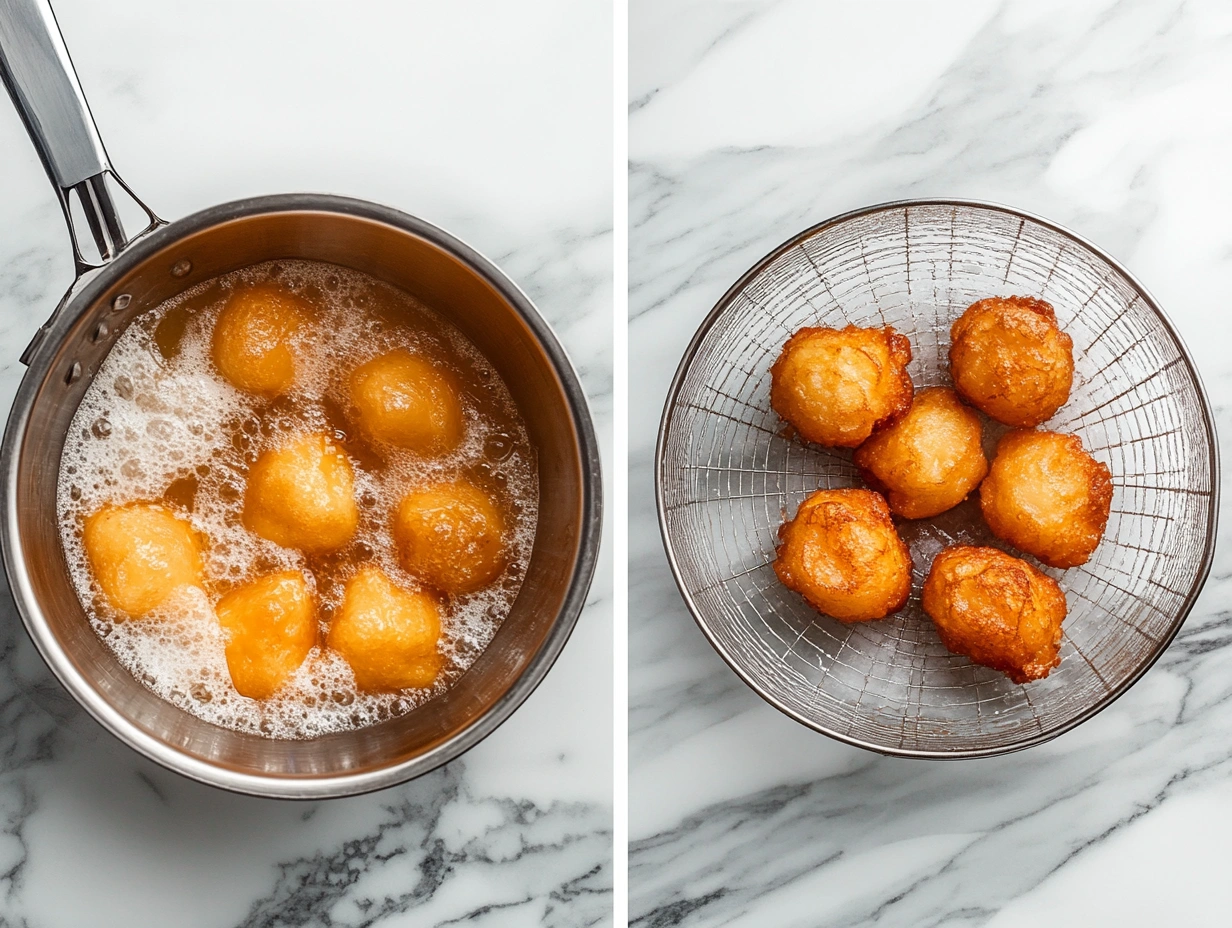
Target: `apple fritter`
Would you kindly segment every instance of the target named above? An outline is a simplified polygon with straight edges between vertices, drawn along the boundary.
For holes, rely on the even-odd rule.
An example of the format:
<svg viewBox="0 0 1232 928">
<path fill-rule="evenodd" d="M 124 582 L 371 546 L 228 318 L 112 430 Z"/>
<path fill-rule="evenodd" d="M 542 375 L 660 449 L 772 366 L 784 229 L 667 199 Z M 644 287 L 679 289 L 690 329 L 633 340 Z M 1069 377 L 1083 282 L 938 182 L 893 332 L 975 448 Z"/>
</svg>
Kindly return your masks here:
<svg viewBox="0 0 1232 928">
<path fill-rule="evenodd" d="M 980 488 L 980 503 L 985 520 L 995 535 L 1052 567 L 1067 568 L 1086 563 L 1100 542 L 1111 510 L 1112 488 L 1110 469 L 1083 450 L 1081 440 L 1074 435 L 1043 431 L 1018 430 L 1002 437 L 987 476 Z"/>
<path fill-rule="evenodd" d="M 495 500 L 468 481 L 460 479 L 418 487 L 404 496 L 394 517 L 393 532 L 404 568 L 419 579 L 447 595 L 458 595 L 476 591 L 492 583 L 505 568 L 507 561 L 504 519 Z"/>
<path fill-rule="evenodd" d="M 794 518 L 781 525 L 774 569 L 782 584 L 802 595 L 816 610 L 848 623 L 879 619 L 904 607 L 910 593 L 912 564 L 909 550 L 898 534 L 883 496 L 875 492 L 862 489 L 817 490 L 801 504 Z"/>
<path fill-rule="evenodd" d="M 907 412 L 915 390 L 905 368 L 912 358 L 909 340 L 890 327 L 866 328 L 850 325 L 843 329 L 823 328 L 802 328 L 789 338 L 771 369 L 771 406 L 807 441 L 830 447 L 857 447 L 878 427 Z"/>
<path fill-rule="evenodd" d="M 1016 427 L 1033 427 L 1049 419 L 1068 399 L 1073 377 L 1072 339 L 1058 327 L 1052 305 L 1031 297 L 1010 296 L 983 299 L 969 306 L 951 327 L 950 367 L 957 392 L 968 402 L 999 422 Z"/>
<path fill-rule="evenodd" d="M 238 288 L 232 293 L 216 321 L 212 339 L 212 358 L 220 374 L 234 386 L 249 393 L 271 397 L 287 392 L 294 383 L 296 371 L 296 354 L 293 342 L 298 331 L 304 327 L 312 314 L 312 308 L 302 297 L 272 283 Z"/>
<path fill-rule="evenodd" d="M 857 449 L 853 459 L 865 482 L 872 488 L 884 494 L 892 512 L 908 519 L 926 518 L 945 512 L 964 500 L 987 474 L 988 464 L 981 445 L 982 430 L 979 416 L 961 402 L 953 389 L 932 387 L 917 394 L 907 414 L 888 426 L 877 431 Z"/>
<path fill-rule="evenodd" d="M 1061 627 L 1067 611 L 1066 598 L 1056 582 L 1023 560 L 991 547 L 951 546 L 935 557 L 923 589 L 923 609 L 933 622 L 943 643 L 951 652 L 967 656 L 977 663 L 1001 671 L 1017 684 L 1043 678 L 1060 662 Z"/>
<path fill-rule="evenodd" d="M 346 454 L 327 434 L 294 435 L 282 444 L 261 454 L 250 470 L 244 500 L 243 520 L 249 530 L 280 545 L 314 553 L 336 550 L 348 542 L 356 532 L 359 520 L 354 488 L 354 471 Z"/>
<path fill-rule="evenodd" d="M 139 618 L 159 608 L 181 587 L 201 587 L 203 582 L 202 538 L 192 528 L 189 522 L 159 503 L 139 501 L 121 505 L 107 504 L 85 519 L 83 538 L 84 548 L 94 575 L 107 599 L 116 609 L 130 617 Z"/>
</svg>

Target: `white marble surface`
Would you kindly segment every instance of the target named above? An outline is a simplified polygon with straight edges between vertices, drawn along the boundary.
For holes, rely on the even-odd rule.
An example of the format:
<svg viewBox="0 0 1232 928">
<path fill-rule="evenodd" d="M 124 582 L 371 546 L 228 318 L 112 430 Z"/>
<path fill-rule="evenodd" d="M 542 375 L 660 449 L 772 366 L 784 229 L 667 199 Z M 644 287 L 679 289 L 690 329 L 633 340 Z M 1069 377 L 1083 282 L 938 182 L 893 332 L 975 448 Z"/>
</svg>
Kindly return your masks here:
<svg viewBox="0 0 1232 928">
<path fill-rule="evenodd" d="M 611 439 L 611 7 L 605 2 L 431 4 L 426 2 L 164 4 L 148 0 L 56 0 L 60 22 L 115 165 L 142 197 L 167 219 L 244 195 L 303 190 L 349 194 L 392 205 L 439 223 L 490 256 L 529 292 L 555 327 L 583 375 L 606 454 Z M 49 676 L 20 626 L 7 591 L 0 595 L 0 925 L 48 928 L 91 926 L 279 926 L 596 925 L 611 920 L 611 569 L 604 563 L 573 637 L 547 680 L 505 726 L 464 758 L 418 781 L 366 797 L 308 804 L 250 800 L 198 786 L 141 759 L 94 725 Z M 22 373 L 17 356 L 72 278 L 67 236 L 50 188 L 7 98 L 0 112 L 0 392 L 6 409 Z"/>
<path fill-rule="evenodd" d="M 1232 10 L 1218 1 L 1124 0 L 1120 2 L 890 3 L 634 0 L 631 11 L 630 536 L 630 917 L 635 926 L 827 926 L 1226 925 L 1232 894 L 1224 869 L 1232 839 L 1232 634 L 1227 603 L 1232 584 L 1229 538 L 1220 544 L 1211 580 L 1176 642 L 1138 685 L 1096 719 L 1043 747 L 999 759 L 941 764 L 881 758 L 813 734 L 761 702 L 717 657 L 691 622 L 667 570 L 654 517 L 651 468 L 655 432 L 669 380 L 694 329 L 724 290 L 762 255 L 800 229 L 849 208 L 902 197 L 949 196 L 995 199 L 1050 217 L 1090 237 L 1129 265 L 1166 307 L 1196 355 L 1225 437 L 1232 433 L 1232 324 L 1222 296 L 1232 264 L 1232 173 L 1226 168 L 1232 148 Z"/>
</svg>

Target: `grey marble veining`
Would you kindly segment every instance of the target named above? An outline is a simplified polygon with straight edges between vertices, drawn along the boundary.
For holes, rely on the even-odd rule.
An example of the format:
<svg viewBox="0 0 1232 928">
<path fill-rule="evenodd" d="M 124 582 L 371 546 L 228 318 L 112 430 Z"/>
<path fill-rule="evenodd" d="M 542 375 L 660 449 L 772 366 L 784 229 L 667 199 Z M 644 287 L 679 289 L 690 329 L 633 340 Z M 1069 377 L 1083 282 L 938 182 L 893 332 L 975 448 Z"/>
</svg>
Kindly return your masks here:
<svg viewBox="0 0 1232 928">
<path fill-rule="evenodd" d="M 7 604 L 0 684 L 0 880 L 4 897 L 1 925 L 157 924 L 271 926 L 477 923 L 546 925 L 601 924 L 610 919 L 610 813 L 601 802 L 540 800 L 479 789 L 469 783 L 467 758 L 409 784 L 366 797 L 305 804 L 244 799 L 195 784 L 139 759 L 86 718 L 46 674 Z"/>
<path fill-rule="evenodd" d="M 860 205 L 914 196 L 971 197 L 1005 202 L 1064 223 L 1125 261 L 1167 309 L 1196 358 L 1225 436 L 1232 427 L 1232 332 L 1219 296 L 1232 260 L 1232 235 L 1224 221 L 1232 194 L 1225 166 L 1232 144 L 1232 115 L 1222 101 L 1232 78 L 1232 17 L 1222 4 L 1169 2 L 873 4 L 782 2 L 716 4 L 635 2 L 631 10 L 630 167 L 630 578 L 630 918 L 636 926 L 959 926 L 1225 924 L 1230 890 L 1215 860 L 1226 859 L 1232 814 L 1232 632 L 1227 605 L 1232 575 L 1226 538 L 1218 547 L 1211 580 L 1177 640 L 1141 683 L 1094 720 L 1040 748 L 986 761 L 939 763 L 882 758 L 814 735 L 759 700 L 712 651 L 688 616 L 666 568 L 653 511 L 653 439 L 670 377 L 697 325 L 730 284 L 763 255 L 802 228 Z"/>
<path fill-rule="evenodd" d="M 121 174 L 158 213 L 172 219 L 221 201 L 261 193 L 313 190 L 364 197 L 421 215 L 458 235 L 499 263 L 535 300 L 570 352 L 589 394 L 605 456 L 611 451 L 611 246 L 610 7 L 543 0 L 516 10 L 495 2 L 460 8 L 422 4 L 222 4 L 207 8 L 138 2 L 95 4 L 57 0 L 56 11 L 110 153 Z M 611 569 L 605 559 L 572 639 L 545 682 L 500 730 L 455 763 L 403 786 L 362 797 L 307 804 L 254 800 L 199 786 L 143 760 L 90 721 L 51 677 L 25 635 L 7 590 L 0 591 L 0 926 L 35 928 L 143 925 L 264 928 L 291 926 L 583 926 L 611 924 Z M 0 392 L 6 409 L 23 372 L 17 356 L 72 279 L 64 223 L 31 145 L 5 97 L 0 106 Z"/>
</svg>

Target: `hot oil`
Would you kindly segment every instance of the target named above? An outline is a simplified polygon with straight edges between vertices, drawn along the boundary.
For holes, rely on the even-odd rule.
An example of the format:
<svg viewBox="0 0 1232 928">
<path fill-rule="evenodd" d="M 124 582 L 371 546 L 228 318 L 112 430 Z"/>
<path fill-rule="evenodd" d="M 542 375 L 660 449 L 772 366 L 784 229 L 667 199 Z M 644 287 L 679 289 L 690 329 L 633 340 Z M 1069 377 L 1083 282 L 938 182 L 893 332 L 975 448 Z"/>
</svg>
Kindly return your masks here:
<svg viewBox="0 0 1232 928">
<path fill-rule="evenodd" d="M 278 261 L 247 268 L 199 285 L 143 315 L 122 334 L 96 375 L 73 420 L 60 465 L 58 511 L 71 578 L 93 627 L 125 667 L 159 696 L 212 723 L 276 738 L 301 738 L 370 725 L 410 710 L 446 690 L 482 653 L 511 607 L 526 573 L 536 525 L 538 495 L 535 456 L 517 409 L 495 370 L 455 328 L 409 295 L 358 272 L 317 262 Z M 507 524 L 508 567 L 488 588 L 442 602 L 442 650 L 446 663 L 433 688 L 378 695 L 360 693 L 344 660 L 323 648 L 330 617 L 339 604 L 346 581 L 361 566 L 374 563 L 407 589 L 419 585 L 400 568 L 390 528 L 399 501 L 412 486 L 466 477 L 499 500 Z M 310 557 L 248 533 L 240 519 L 248 470 L 261 453 L 306 430 L 326 433 L 347 452 L 354 470 L 361 526 L 350 543 L 339 551 Z M 112 611 L 92 577 L 81 540 L 84 519 L 104 504 L 159 499 L 184 515 L 207 542 L 205 590 L 183 590 L 156 614 L 132 621 Z M 213 605 L 224 593 L 273 570 L 305 570 L 318 597 L 321 641 L 288 684 L 272 700 L 256 701 L 240 696 L 231 685 Z M 444 457 L 429 459 L 366 441 L 349 417 L 348 376 L 358 365 L 395 348 L 426 356 L 454 375 L 465 414 L 465 435 L 459 447 Z M 219 378 L 209 357 L 214 320 L 234 288 L 272 281 L 300 295 L 314 307 L 313 319 L 296 337 L 297 375 L 292 391 L 272 401 L 248 395 Z"/>
</svg>

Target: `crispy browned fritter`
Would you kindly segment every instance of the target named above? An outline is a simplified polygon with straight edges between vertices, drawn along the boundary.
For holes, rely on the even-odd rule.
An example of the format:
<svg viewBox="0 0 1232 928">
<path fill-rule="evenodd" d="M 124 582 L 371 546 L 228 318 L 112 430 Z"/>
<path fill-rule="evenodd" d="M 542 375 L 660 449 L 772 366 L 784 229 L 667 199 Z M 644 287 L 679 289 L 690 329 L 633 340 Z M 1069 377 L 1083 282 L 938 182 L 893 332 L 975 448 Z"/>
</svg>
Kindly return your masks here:
<svg viewBox="0 0 1232 928">
<path fill-rule="evenodd" d="M 816 491 L 801 504 L 794 518 L 782 525 L 774 569 L 783 585 L 801 594 L 817 610 L 844 622 L 858 622 L 881 618 L 904 607 L 910 593 L 912 564 L 909 550 L 898 535 L 885 500 L 876 492 L 860 489 L 835 489 Z"/>
<path fill-rule="evenodd" d="M 1086 563 L 1102 538 L 1111 508 L 1112 486 L 1109 468 L 1085 452 L 1078 436 L 1053 432 L 1020 430 L 1006 434 L 999 443 L 987 478 L 980 487 L 980 503 L 985 520 L 996 536 L 1051 566 L 1066 568 Z"/>
<path fill-rule="evenodd" d="M 918 393 L 906 415 L 876 432 L 856 450 L 853 460 L 866 483 L 886 496 L 890 510 L 908 519 L 926 518 L 944 512 L 961 502 L 977 487 L 988 471 L 988 464 L 981 445 L 982 430 L 979 416 L 961 402 L 953 389 L 931 388 Z"/>
<path fill-rule="evenodd" d="M 802 328 L 789 338 L 772 368 L 771 405 L 805 440 L 832 447 L 857 447 L 879 426 L 908 411 L 914 390 L 905 366 L 912 360 L 909 340 L 890 327 L 866 328 L 850 325 L 843 329 Z"/>
<path fill-rule="evenodd" d="M 923 588 L 923 608 L 935 624 L 943 644 L 952 652 L 968 656 L 977 663 L 1001 671 L 1018 684 L 1045 677 L 1060 662 L 1061 626 L 1067 612 L 1066 598 L 1056 582 L 1026 562 L 997 549 L 987 547 L 953 546 L 941 552 L 934 560 Z"/>
<path fill-rule="evenodd" d="M 1059 329 L 1052 305 L 1030 297 L 1011 296 L 983 299 L 969 306 L 951 328 L 950 366 L 957 392 L 968 402 L 1000 422 L 1017 427 L 1033 427 L 1050 418 L 1068 399 L 1073 377 L 1072 338 Z"/>
</svg>

